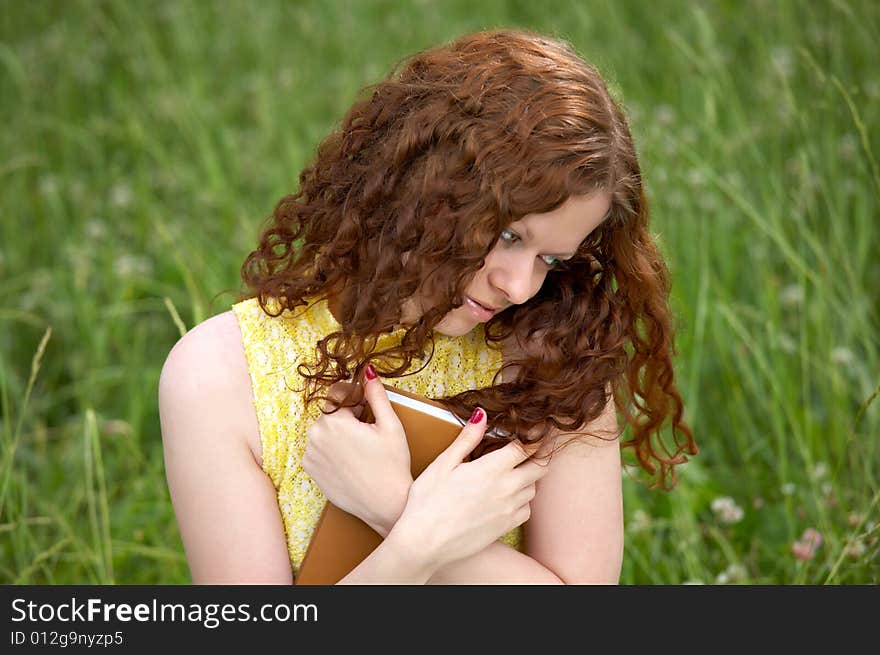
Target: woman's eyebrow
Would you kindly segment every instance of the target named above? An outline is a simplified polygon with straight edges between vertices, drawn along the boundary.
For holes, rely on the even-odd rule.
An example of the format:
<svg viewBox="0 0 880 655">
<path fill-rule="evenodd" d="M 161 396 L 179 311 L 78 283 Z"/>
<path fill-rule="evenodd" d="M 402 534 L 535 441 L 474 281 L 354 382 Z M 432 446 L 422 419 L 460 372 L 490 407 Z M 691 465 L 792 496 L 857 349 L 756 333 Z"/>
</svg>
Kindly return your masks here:
<svg viewBox="0 0 880 655">
<path fill-rule="evenodd" d="M 528 227 L 525 223 L 520 223 L 521 227 L 515 229 L 521 229 L 529 239 L 529 240 L 533 240 L 533 236 L 530 231 Z M 576 252 L 571 252 L 569 253 L 546 253 L 550 256 L 557 257 L 572 257 L 576 255 Z"/>
</svg>

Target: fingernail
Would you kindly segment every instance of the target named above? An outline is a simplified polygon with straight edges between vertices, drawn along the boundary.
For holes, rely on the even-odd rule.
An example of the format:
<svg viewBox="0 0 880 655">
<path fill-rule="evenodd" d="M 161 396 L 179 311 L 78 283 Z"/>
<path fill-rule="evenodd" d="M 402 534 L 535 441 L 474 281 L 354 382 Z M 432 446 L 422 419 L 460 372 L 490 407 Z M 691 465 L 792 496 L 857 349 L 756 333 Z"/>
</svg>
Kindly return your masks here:
<svg viewBox="0 0 880 655">
<path fill-rule="evenodd" d="M 365 375 L 368 380 L 375 380 L 378 376 L 374 367 L 370 364 L 368 364 L 365 369 Z"/>
<path fill-rule="evenodd" d="M 483 410 L 478 407 L 473 412 L 468 422 L 475 424 L 479 423 L 482 419 L 484 415 Z"/>
</svg>

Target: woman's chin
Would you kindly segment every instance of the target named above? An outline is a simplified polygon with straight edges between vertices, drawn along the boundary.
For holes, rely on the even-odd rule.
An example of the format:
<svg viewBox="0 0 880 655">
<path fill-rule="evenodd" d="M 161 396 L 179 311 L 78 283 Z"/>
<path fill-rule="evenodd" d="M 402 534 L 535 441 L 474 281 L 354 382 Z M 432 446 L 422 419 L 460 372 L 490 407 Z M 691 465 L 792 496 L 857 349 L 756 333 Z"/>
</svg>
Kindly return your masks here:
<svg viewBox="0 0 880 655">
<path fill-rule="evenodd" d="M 434 331 L 449 337 L 456 337 L 463 336 L 471 332 L 481 322 L 469 315 L 466 307 L 461 307 L 454 310 L 446 316 L 435 326 Z"/>
</svg>

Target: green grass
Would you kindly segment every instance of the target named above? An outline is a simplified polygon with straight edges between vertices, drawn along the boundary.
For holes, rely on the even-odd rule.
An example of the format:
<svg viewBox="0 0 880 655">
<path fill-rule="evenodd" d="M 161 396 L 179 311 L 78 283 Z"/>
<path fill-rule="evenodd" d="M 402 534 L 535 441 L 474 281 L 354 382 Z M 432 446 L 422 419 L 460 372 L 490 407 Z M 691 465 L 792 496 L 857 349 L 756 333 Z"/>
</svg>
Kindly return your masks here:
<svg viewBox="0 0 880 655">
<path fill-rule="evenodd" d="M 570 2 L 550 10 L 531 2 L 259 2 L 153 2 L 3 2 L 0 17 L 0 184 L 0 431 L 0 583 L 187 583 L 189 576 L 164 479 L 156 388 L 163 359 L 182 332 L 231 304 L 240 266 L 276 199 L 294 189 L 299 171 L 357 94 L 408 53 L 471 30 L 502 26 L 528 27 L 566 37 L 605 73 L 630 114 L 653 210 L 653 226 L 672 269 L 678 331 L 677 376 L 701 453 L 681 469 L 679 488 L 666 495 L 625 479 L 627 531 L 623 584 L 711 583 L 828 584 L 880 582 L 880 401 L 880 343 L 878 339 L 880 184 L 880 74 L 875 66 L 880 10 L 873 1 L 757 2 Z M 824 542 L 807 562 L 792 557 L 792 545 L 808 527 L 820 531 Z"/>
</svg>

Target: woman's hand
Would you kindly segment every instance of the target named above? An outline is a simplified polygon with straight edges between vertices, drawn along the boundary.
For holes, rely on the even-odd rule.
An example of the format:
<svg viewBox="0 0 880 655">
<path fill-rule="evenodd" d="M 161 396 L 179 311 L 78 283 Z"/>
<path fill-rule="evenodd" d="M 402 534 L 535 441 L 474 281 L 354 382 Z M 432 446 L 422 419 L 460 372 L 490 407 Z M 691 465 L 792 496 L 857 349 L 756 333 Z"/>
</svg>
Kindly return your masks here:
<svg viewBox="0 0 880 655">
<path fill-rule="evenodd" d="M 480 409 L 479 421 L 467 424 L 453 443 L 430 464 L 411 486 L 405 509 L 388 538 L 393 539 L 407 552 L 426 558 L 435 569 L 481 551 L 505 533 L 527 521 L 530 515 L 530 502 L 536 494 L 536 481 L 544 475 L 548 466 L 527 460 L 533 452 L 528 450 L 517 440 L 472 462 L 462 461 L 482 440 L 486 426 L 485 413 Z"/>
<path fill-rule="evenodd" d="M 316 483 L 330 502 L 366 522 L 384 538 L 402 512 L 412 480 L 409 450 L 404 430 L 390 403 L 385 389 L 378 377 L 371 379 L 367 376 L 364 380 L 363 396 L 375 417 L 375 424 L 362 423 L 359 419 L 363 404 L 356 408 L 340 408 L 335 413 L 323 416 L 307 429 L 307 443 L 302 463 L 304 470 Z M 337 383 L 330 387 L 329 395 L 339 404 L 352 385 L 348 383 Z"/>
</svg>

